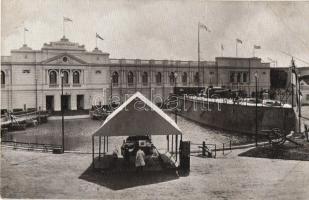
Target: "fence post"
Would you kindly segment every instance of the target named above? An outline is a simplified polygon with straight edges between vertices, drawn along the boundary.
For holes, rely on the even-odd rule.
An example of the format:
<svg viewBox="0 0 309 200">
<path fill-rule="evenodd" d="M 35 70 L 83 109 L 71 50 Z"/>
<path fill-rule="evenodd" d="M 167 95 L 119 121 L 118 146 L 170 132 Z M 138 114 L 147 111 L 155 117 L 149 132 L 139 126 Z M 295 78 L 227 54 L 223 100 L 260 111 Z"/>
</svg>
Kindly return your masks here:
<svg viewBox="0 0 309 200">
<path fill-rule="evenodd" d="M 231 147 L 231 139 L 230 142 L 230 152 L 232 150 Z"/>
<path fill-rule="evenodd" d="M 223 142 L 223 150 L 222 151 L 224 156 L 224 147 L 225 149 L 224 144 Z"/>
<path fill-rule="evenodd" d="M 214 158 L 216 158 L 216 151 L 217 153 L 216 147 L 216 143 L 215 145 L 215 154 Z"/>
<path fill-rule="evenodd" d="M 203 141 L 202 148 L 202 155 L 205 156 L 206 156 L 206 153 L 205 146 L 206 148 L 205 141 Z"/>
</svg>

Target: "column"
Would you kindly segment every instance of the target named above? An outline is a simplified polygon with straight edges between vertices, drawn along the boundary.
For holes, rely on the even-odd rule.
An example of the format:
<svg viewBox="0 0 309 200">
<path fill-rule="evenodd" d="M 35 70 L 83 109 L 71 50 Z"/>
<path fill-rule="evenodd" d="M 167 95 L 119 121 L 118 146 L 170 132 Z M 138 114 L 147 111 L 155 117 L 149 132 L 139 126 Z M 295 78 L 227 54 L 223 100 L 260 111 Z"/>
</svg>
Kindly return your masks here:
<svg viewBox="0 0 309 200">
<path fill-rule="evenodd" d="M 61 111 L 61 94 L 58 94 L 54 95 L 54 107 L 55 111 Z"/>
<path fill-rule="evenodd" d="M 76 94 L 72 94 L 70 98 L 71 100 L 70 105 L 71 103 L 71 110 L 77 110 L 77 95 Z"/>
</svg>

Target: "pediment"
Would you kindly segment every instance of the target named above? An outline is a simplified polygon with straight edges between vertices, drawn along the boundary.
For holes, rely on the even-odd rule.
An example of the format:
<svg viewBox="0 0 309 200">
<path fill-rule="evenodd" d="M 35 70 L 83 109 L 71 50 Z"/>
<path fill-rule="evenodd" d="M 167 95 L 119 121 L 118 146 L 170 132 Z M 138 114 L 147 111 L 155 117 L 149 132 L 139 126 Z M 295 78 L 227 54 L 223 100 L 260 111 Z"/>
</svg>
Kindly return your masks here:
<svg viewBox="0 0 309 200">
<path fill-rule="evenodd" d="M 64 53 L 65 54 L 58 55 L 56 56 L 43 61 L 42 60 L 42 64 L 59 65 L 84 65 L 88 63 L 77 57 L 70 54 Z"/>
</svg>

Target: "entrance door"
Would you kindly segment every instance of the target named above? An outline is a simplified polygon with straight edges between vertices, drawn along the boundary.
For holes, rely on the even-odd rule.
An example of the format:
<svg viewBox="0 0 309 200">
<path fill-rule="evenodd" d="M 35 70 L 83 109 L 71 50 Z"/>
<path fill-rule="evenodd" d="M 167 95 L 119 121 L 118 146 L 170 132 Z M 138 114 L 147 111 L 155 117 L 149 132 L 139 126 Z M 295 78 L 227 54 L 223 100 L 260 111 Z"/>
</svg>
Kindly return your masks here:
<svg viewBox="0 0 309 200">
<path fill-rule="evenodd" d="M 84 108 L 84 95 L 77 95 L 77 110 L 83 110 Z"/>
<path fill-rule="evenodd" d="M 54 96 L 46 96 L 46 110 L 49 111 L 54 111 Z"/>
<path fill-rule="evenodd" d="M 63 107 L 64 111 L 70 110 L 70 95 L 63 95 L 61 98 L 61 104 Z"/>
</svg>

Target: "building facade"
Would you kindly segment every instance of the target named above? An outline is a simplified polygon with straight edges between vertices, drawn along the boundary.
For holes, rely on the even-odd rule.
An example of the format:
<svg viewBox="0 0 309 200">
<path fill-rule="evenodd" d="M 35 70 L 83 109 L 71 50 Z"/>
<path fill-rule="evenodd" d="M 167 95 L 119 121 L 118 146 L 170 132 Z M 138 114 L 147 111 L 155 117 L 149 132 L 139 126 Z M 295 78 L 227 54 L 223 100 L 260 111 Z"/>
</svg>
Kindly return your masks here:
<svg viewBox="0 0 309 200">
<path fill-rule="evenodd" d="M 42 50 L 33 50 L 26 45 L 17 50 L 12 50 L 10 56 L 2 56 L 1 65 L 1 111 L 6 111 L 34 109 L 61 111 L 61 101 L 65 109 L 70 110 L 89 109 L 94 105 L 100 105 L 109 104 L 111 94 L 114 101 L 123 101 L 138 90 L 147 97 L 155 101 L 167 98 L 173 91 L 174 87 L 197 87 L 220 86 L 233 89 L 244 90 L 249 96 L 255 89 L 255 79 L 257 75 L 258 90 L 268 90 L 270 86 L 270 64 L 261 62 L 261 58 L 246 58 L 218 57 L 213 61 L 204 61 L 200 62 L 194 61 L 119 59 L 109 58 L 109 54 L 95 48 L 92 52 L 86 51 L 85 46 L 70 41 L 64 37 L 58 41 L 43 45 Z M 61 97 L 62 87 L 64 95 Z"/>
</svg>

